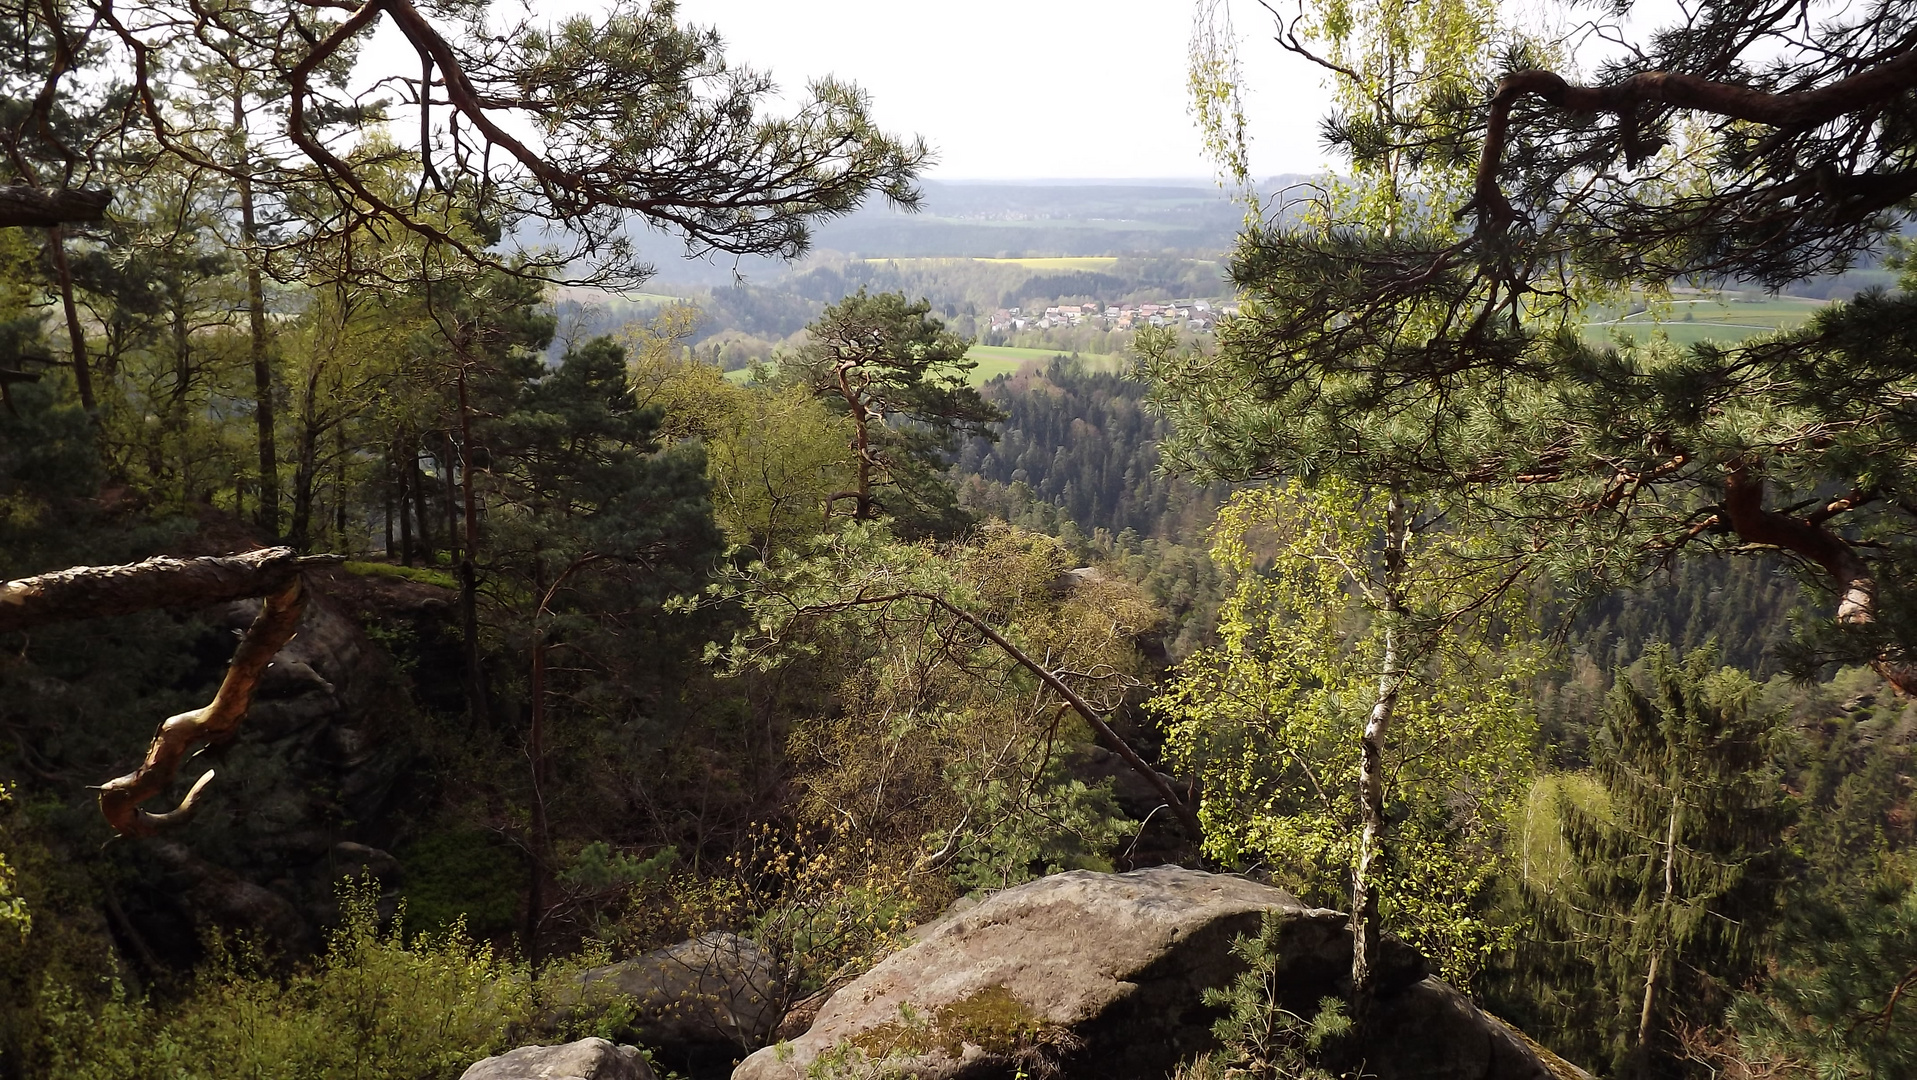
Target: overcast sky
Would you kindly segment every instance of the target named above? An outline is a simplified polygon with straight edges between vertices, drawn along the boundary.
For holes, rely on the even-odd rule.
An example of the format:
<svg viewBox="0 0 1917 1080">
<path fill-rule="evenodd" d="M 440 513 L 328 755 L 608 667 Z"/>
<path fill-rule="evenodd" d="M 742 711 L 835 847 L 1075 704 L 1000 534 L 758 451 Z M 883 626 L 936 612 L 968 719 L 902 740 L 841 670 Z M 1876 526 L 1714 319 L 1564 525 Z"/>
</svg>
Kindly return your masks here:
<svg viewBox="0 0 1917 1080">
<path fill-rule="evenodd" d="M 785 89 L 801 87 L 808 78 L 831 74 L 857 83 L 871 93 L 878 118 L 888 129 L 923 135 L 939 153 L 932 177 L 946 179 L 1204 177 L 1211 175 L 1187 109 L 1184 67 L 1194 5 L 1188 0 L 681 0 L 683 18 L 720 29 L 732 58 L 771 71 Z M 1317 170 L 1324 162 L 1315 131 L 1326 99 L 1316 70 L 1276 49 L 1258 5 L 1242 2 L 1239 13 L 1244 58 L 1252 88 L 1249 104 L 1255 169 L 1260 174 Z"/>
<path fill-rule="evenodd" d="M 809 79 L 830 75 L 854 82 L 870 93 L 878 120 L 890 131 L 923 136 L 938 153 L 932 179 L 1211 177 L 1186 105 L 1185 69 L 1193 0 L 680 0 L 681 20 L 719 28 L 731 60 L 771 72 L 785 93 L 800 93 Z M 1326 164 L 1315 133 L 1327 98 L 1316 69 L 1276 48 L 1264 10 L 1248 0 L 1238 4 L 1256 174 L 1317 171 Z M 389 23 L 381 25 L 357 72 L 362 86 L 381 74 L 418 69 L 411 49 Z M 523 0 L 542 18 L 607 7 L 605 0 Z"/>
</svg>

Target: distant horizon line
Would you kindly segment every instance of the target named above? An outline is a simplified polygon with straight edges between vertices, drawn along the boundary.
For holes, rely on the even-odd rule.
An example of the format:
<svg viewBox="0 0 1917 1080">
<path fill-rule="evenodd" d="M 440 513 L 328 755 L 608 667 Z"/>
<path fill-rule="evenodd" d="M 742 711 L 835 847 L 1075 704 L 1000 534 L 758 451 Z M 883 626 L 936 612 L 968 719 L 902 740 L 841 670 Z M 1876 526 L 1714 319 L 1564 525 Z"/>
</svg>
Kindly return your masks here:
<svg viewBox="0 0 1917 1080">
<path fill-rule="evenodd" d="M 1111 177 L 973 177 L 929 176 L 922 178 L 925 182 L 972 185 L 1081 186 L 1150 186 L 1159 185 L 1220 187 L 1215 178 L 1207 176 Z M 1314 174 L 1302 173 L 1277 173 L 1264 178 L 1261 182 L 1307 177 Z"/>
</svg>

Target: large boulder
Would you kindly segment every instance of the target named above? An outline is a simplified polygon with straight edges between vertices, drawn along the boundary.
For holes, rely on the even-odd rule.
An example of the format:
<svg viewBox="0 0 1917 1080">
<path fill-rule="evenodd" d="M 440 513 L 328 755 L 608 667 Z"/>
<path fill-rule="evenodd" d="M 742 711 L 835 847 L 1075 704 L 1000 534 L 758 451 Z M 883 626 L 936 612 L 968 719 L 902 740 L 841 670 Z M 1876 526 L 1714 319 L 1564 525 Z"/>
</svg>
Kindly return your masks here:
<svg viewBox="0 0 1917 1080">
<path fill-rule="evenodd" d="M 1178 1063 L 1215 1047 L 1210 1029 L 1218 1014 L 1201 1003 L 1205 988 L 1226 985 L 1243 967 L 1229 949 L 1235 937 L 1257 932 L 1267 912 L 1281 916 L 1282 1004 L 1299 1011 L 1349 989 L 1350 936 L 1344 914 L 1306 907 L 1287 891 L 1247 880 L 1166 866 L 1120 874 L 1071 871 L 1007 890 L 933 924 L 918 940 L 833 996 L 804 1035 L 753 1054 L 734 1072 L 734 1080 L 798 1080 L 809 1075 L 858 1074 L 864 1066 L 883 1060 L 886 1073 L 926 1078 L 996 1078 L 1048 1074 L 1109 1080 L 1160 1080 Z M 1389 938 L 1381 951 L 1377 1035 L 1362 1051 L 1365 1072 L 1382 1080 L 1560 1080 L 1522 1038 L 1427 973 L 1418 953 Z"/>
<path fill-rule="evenodd" d="M 728 1067 L 747 1052 L 768 1042 L 782 1018 L 783 1006 L 774 959 L 751 940 L 725 933 L 708 933 L 698 938 L 581 973 L 544 1026 L 611 1017 L 621 1020 L 615 1034 L 650 1048 L 675 1069 L 703 1073 L 716 1066 Z"/>
<path fill-rule="evenodd" d="M 462 1075 L 460 1080 L 655 1080 L 655 1074 L 636 1047 L 615 1044 L 600 1038 L 588 1038 L 571 1043 L 551 1046 L 527 1046 L 474 1063 Z"/>
</svg>

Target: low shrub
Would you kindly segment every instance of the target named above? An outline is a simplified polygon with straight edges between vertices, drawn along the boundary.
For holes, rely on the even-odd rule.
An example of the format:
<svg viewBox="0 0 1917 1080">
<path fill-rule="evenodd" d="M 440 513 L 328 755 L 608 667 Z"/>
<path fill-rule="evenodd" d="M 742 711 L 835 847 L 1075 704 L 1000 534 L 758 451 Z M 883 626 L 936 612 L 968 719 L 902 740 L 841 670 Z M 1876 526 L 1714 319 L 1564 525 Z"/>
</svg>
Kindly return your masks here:
<svg viewBox="0 0 1917 1080">
<path fill-rule="evenodd" d="M 523 965 L 500 959 L 489 946 L 474 942 L 458 924 L 442 932 L 406 936 L 398 921 L 382 929 L 375 887 L 347 887 L 342 896 L 343 920 L 312 970 L 277 975 L 251 950 L 218 941 L 185 1000 L 170 1005 L 134 1000 L 115 982 L 92 998 L 75 987 L 50 983 L 41 989 L 41 1060 L 49 1075 L 74 1080 L 452 1080 L 476 1060 L 502 1051 L 528 1014 L 533 986 Z"/>
</svg>

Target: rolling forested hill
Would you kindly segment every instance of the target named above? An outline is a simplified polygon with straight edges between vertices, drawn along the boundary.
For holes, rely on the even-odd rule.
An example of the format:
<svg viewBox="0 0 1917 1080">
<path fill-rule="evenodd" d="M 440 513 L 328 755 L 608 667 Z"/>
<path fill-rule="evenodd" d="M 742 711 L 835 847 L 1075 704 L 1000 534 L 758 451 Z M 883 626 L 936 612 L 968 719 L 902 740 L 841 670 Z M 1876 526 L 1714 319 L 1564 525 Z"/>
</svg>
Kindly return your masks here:
<svg viewBox="0 0 1917 1080">
<path fill-rule="evenodd" d="M 1166 434 L 1165 421 L 1144 408 L 1144 385 L 1120 373 L 1090 369 L 1076 358 L 1062 357 L 987 381 L 982 394 L 1007 413 L 997 442 L 973 439 L 963 449 L 953 469 L 961 504 L 981 517 L 998 518 L 1062 538 L 1083 561 L 1094 562 L 1143 585 L 1169 616 L 1162 633 L 1169 658 L 1177 659 L 1212 641 L 1218 605 L 1228 585 L 1207 554 L 1207 531 L 1228 490 L 1222 485 L 1204 487 L 1158 472 L 1158 444 Z"/>
<path fill-rule="evenodd" d="M 1034 365 L 987 383 L 984 394 L 1008 414 L 997 443 L 976 439 L 965 447 L 956 465 L 958 473 L 983 482 L 967 486 L 978 506 L 1011 509 L 1022 496 L 1010 493 L 1019 484 L 1033 498 L 1056 506 L 1066 517 L 1087 531 L 1100 530 L 1115 536 L 1128 531 L 1141 538 L 1189 541 L 1203 536 L 1227 490 L 1221 484 L 1203 488 L 1159 472 L 1158 443 L 1166 434 L 1166 422 L 1144 408 L 1144 385 L 1120 373 L 1089 370 L 1075 359 L 1057 358 L 1041 369 Z M 1007 494 L 996 499 L 988 493 L 1003 488 Z"/>
<path fill-rule="evenodd" d="M 998 518 L 1064 538 L 1085 558 L 1123 567 L 1126 576 L 1146 584 L 1172 614 L 1171 654 L 1179 657 L 1208 640 L 1218 600 L 1227 587 L 1206 553 L 1210 526 L 1229 489 L 1223 485 L 1202 486 L 1159 472 L 1158 444 L 1167 434 L 1166 421 L 1144 407 L 1145 385 L 1121 373 L 1092 369 L 1075 358 L 1061 356 L 988 381 L 982 393 L 1006 413 L 997 443 L 978 438 L 965 445 L 953 468 L 963 504 L 982 517 Z M 1605 671 L 1631 664 L 1651 643 L 1668 642 L 1685 651 L 1714 641 L 1726 663 L 1764 677 L 1779 673 L 1792 611 L 1804 601 L 1797 583 L 1782 566 L 1760 559 L 1691 558 L 1679 561 L 1636 586 L 1591 600 L 1561 629 L 1566 664 L 1590 663 Z"/>
</svg>

